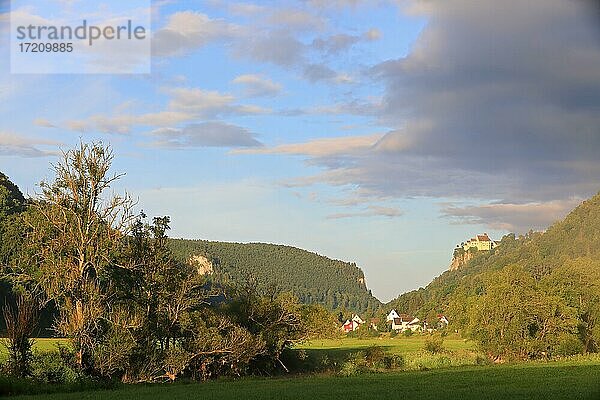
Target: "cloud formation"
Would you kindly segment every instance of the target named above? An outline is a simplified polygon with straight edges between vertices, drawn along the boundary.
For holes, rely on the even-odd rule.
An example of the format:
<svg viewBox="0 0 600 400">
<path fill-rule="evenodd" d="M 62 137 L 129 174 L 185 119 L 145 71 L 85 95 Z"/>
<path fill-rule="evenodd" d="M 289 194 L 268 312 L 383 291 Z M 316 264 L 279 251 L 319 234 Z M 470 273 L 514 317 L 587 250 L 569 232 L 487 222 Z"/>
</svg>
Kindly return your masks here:
<svg viewBox="0 0 600 400">
<path fill-rule="evenodd" d="M 367 207 L 364 211 L 351 212 L 345 213 L 339 213 L 328 215 L 326 219 L 339 219 L 361 217 L 384 217 L 393 218 L 401 216 L 403 214 L 402 211 L 392 207 L 388 207 L 373 205 Z"/>
<path fill-rule="evenodd" d="M 166 127 L 173 127 L 183 123 L 189 123 L 203 119 L 214 119 L 227 116 L 237 116 L 263 114 L 271 111 L 260 106 L 245 104 L 237 104 L 235 96 L 220 92 L 188 87 L 169 87 L 161 90 L 169 96 L 168 104 L 165 109 L 155 112 L 137 114 L 131 113 L 125 113 L 119 110 L 112 115 L 95 114 L 83 119 L 65 121 L 63 125 L 68 129 L 81 132 L 100 132 L 110 134 L 129 134 L 134 126 Z M 49 128 L 48 124 L 58 126 L 58 124 L 43 120 Z"/>
<path fill-rule="evenodd" d="M 218 41 L 227 40 L 239 35 L 241 30 L 239 26 L 232 24 L 220 19 L 213 19 L 202 13 L 191 11 L 181 11 L 170 15 L 165 25 L 156 31 L 152 39 L 152 49 L 153 55 L 162 57 L 175 55 L 180 56 L 200 48 L 212 42 Z"/>
<path fill-rule="evenodd" d="M 325 169 L 321 175 L 296 180 L 296 184 L 322 182 L 334 185 L 354 185 L 382 196 L 407 197 L 418 196 L 471 199 L 482 202 L 513 204 L 553 204 L 576 197 L 586 197 L 598 191 L 600 182 L 600 35 L 586 2 L 554 0 L 521 0 L 491 1 L 446 0 L 433 2 L 412 2 L 411 12 L 425 15 L 429 22 L 407 57 L 387 61 L 371 67 L 368 74 L 385 86 L 383 101 L 375 107 L 350 107 L 338 104 L 331 112 L 376 116 L 380 124 L 394 128 L 368 153 L 346 159 L 344 164 L 315 159 Z M 501 223 L 502 218 L 475 208 L 462 210 L 482 222 Z M 540 226 L 548 223 L 558 214 L 546 213 L 546 217 L 530 223 Z M 508 217 L 505 226 L 515 226 Z"/>
<path fill-rule="evenodd" d="M 269 79 L 256 74 L 243 74 L 245 75 L 240 75 L 233 79 L 232 83 L 244 86 L 243 92 L 246 97 L 270 97 L 278 95 L 281 92 L 282 88 L 281 84 L 276 83 Z"/>
<path fill-rule="evenodd" d="M 344 33 L 335 34 L 325 38 L 317 38 L 313 40 L 312 45 L 313 48 L 322 52 L 328 55 L 334 55 L 349 49 L 354 45 L 362 41 L 372 41 L 377 40 L 381 37 L 381 33 L 377 28 L 373 28 L 361 35 L 352 35 Z"/>
<path fill-rule="evenodd" d="M 377 134 L 372 135 L 344 137 L 326 138 L 317 139 L 303 143 L 285 144 L 272 147 L 265 147 L 254 149 L 245 149 L 233 151 L 239 154 L 245 153 L 248 154 L 279 154 L 302 155 L 312 157 L 328 157 L 338 155 L 346 155 L 364 151 L 375 145 L 382 135 Z"/>
<path fill-rule="evenodd" d="M 448 205 L 442 209 L 444 214 L 462 224 L 466 223 L 486 225 L 492 229 L 505 230 L 521 234 L 528 232 L 530 229 L 537 230 L 545 230 L 548 226 L 549 221 L 555 221 L 564 218 L 570 211 L 581 203 L 583 199 L 575 198 L 574 199 L 558 200 L 541 203 L 509 204 L 492 204 L 473 206 L 462 206 Z"/>
<path fill-rule="evenodd" d="M 151 135 L 155 137 L 155 141 L 151 145 L 158 147 L 186 149 L 186 148 L 209 147 L 253 147 L 263 145 L 253 136 L 256 136 L 244 128 L 223 122 L 214 121 L 192 124 L 188 125 L 182 128 L 164 128 L 152 131 Z"/>
<path fill-rule="evenodd" d="M 60 144 L 55 141 L 28 137 L 6 132 L 0 132 L 0 156 L 34 157 L 43 157 L 55 155 L 58 153 L 56 148 Z M 42 146 L 53 148 L 53 150 L 46 150 L 39 147 Z"/>
</svg>

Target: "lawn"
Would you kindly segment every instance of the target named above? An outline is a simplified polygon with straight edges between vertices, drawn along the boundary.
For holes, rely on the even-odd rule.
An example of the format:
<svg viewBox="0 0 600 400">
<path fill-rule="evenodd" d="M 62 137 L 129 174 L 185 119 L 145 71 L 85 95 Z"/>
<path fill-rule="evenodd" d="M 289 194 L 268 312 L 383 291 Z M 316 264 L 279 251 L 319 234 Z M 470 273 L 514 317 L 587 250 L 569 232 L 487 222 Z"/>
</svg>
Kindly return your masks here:
<svg viewBox="0 0 600 400">
<path fill-rule="evenodd" d="M 393 338 L 386 337 L 378 338 L 364 338 L 322 339 L 309 342 L 303 344 L 297 347 L 307 350 L 342 351 L 357 351 L 372 346 L 379 346 L 384 347 L 387 352 L 395 354 L 403 354 L 416 352 L 423 349 L 425 341 L 427 336 L 421 335 L 416 335 L 409 337 L 397 336 Z M 464 350 L 475 350 L 475 346 L 473 342 L 467 341 L 461 338 L 457 335 L 450 335 L 444 339 L 444 348 L 451 351 Z"/>
<path fill-rule="evenodd" d="M 36 350 L 41 351 L 45 351 L 56 350 L 57 343 L 68 344 L 68 341 L 64 339 L 48 338 L 36 338 L 34 344 L 34 351 Z M 7 339 L 0 338 L 0 363 L 5 361 L 7 356 L 7 352 L 5 344 Z"/>
<path fill-rule="evenodd" d="M 367 396 L 374 398 L 469 399 L 581 399 L 600 400 L 600 356 L 590 356 L 557 362 L 534 362 L 504 365 L 450 367 L 420 371 L 416 370 L 361 374 L 348 377 L 339 376 L 333 373 L 272 378 L 248 378 L 197 383 L 178 382 L 174 384 L 150 385 L 123 385 L 118 389 L 12 397 L 14 399 L 58 400 L 115 399 L 159 399 L 177 400 L 198 399 L 300 399 L 318 400 L 323 399 L 362 399 Z M 326 355 L 332 359 L 343 359 L 350 354 L 374 345 L 384 347 L 388 353 L 401 354 L 406 358 L 421 357 L 425 338 L 420 336 L 409 337 L 330 340 L 318 340 L 298 346 L 313 358 Z M 475 351 L 474 345 L 455 336 L 450 336 L 444 340 L 444 348 L 454 354 L 471 353 Z M 54 349 L 56 340 L 41 340 L 36 343 L 38 349 Z"/>
<path fill-rule="evenodd" d="M 310 376 L 287 378 L 248 378 L 235 381 L 221 381 L 192 384 L 178 384 L 147 386 L 130 386 L 117 390 L 19 397 L 13 399 L 64 400 L 108 399 L 115 400 L 134 399 L 138 400 L 153 399 L 183 400 L 194 399 L 242 399 L 246 400 L 263 399 L 307 399 L 314 400 L 384 398 L 455 399 L 487 399 L 574 400 L 579 399 L 600 400 L 600 366 L 591 362 L 583 362 L 535 363 L 496 366 L 455 368 L 416 372 L 400 372 L 362 375 L 349 377 L 327 376 Z"/>
</svg>

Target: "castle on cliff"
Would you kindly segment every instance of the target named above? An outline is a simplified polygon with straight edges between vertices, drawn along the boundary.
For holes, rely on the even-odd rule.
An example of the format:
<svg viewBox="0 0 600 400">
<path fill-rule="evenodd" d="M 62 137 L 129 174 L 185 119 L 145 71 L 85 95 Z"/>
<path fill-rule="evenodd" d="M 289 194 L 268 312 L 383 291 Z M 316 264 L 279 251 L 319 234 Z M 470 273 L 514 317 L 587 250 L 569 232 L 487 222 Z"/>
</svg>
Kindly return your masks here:
<svg viewBox="0 0 600 400">
<path fill-rule="evenodd" d="M 448 270 L 453 271 L 458 269 L 474 257 L 475 253 L 481 251 L 490 251 L 498 246 L 499 242 L 490 239 L 487 233 L 481 235 L 477 235 L 469 240 L 458 245 L 455 248 L 451 264 Z"/>
</svg>

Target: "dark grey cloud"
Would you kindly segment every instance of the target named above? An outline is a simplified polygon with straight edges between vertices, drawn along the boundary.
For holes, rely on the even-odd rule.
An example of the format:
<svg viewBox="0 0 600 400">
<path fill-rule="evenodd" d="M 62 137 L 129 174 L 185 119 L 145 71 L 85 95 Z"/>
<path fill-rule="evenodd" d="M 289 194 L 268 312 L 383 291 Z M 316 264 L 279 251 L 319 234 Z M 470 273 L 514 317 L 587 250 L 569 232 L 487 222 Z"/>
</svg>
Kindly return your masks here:
<svg viewBox="0 0 600 400">
<path fill-rule="evenodd" d="M 157 139 L 151 144 L 157 147 L 174 148 L 217 147 L 225 147 L 229 148 L 242 147 L 251 147 L 262 146 L 262 143 L 256 139 L 254 134 L 250 132 L 246 129 L 235 125 L 217 121 L 205 122 L 188 125 L 182 128 L 163 128 L 150 132 Z"/>
<path fill-rule="evenodd" d="M 531 229 L 536 230 L 545 230 L 548 226 L 549 222 L 559 220 L 565 217 L 566 214 L 582 202 L 582 199 L 574 198 L 574 199 L 550 201 L 545 203 L 505 204 L 500 203 L 496 204 L 462 206 L 452 205 L 448 205 L 442 208 L 444 215 L 462 224 L 466 223 L 486 225 L 493 229 L 506 230 L 520 234 L 524 234 Z"/>
<path fill-rule="evenodd" d="M 373 149 L 347 159 L 345 165 L 322 163 L 327 170 L 320 176 L 307 178 L 307 182 L 320 180 L 339 185 L 352 184 L 380 194 L 401 197 L 424 196 L 496 201 L 506 204 L 523 204 L 564 200 L 577 196 L 586 197 L 600 189 L 600 38 L 597 25 L 585 1 L 545 0 L 510 0 L 500 1 L 442 0 L 412 3 L 412 11 L 427 15 L 428 23 L 408 56 L 384 62 L 371 68 L 369 74 L 386 86 L 383 101 L 376 110 L 379 123 L 393 128 Z M 475 217 L 490 220 L 490 216 L 472 210 Z"/>
</svg>

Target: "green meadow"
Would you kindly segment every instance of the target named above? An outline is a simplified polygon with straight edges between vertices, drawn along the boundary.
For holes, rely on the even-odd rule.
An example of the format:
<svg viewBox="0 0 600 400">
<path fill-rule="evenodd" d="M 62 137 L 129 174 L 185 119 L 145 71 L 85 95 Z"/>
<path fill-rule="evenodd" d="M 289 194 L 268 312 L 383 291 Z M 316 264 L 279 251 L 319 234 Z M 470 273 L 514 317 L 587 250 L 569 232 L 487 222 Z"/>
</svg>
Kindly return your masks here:
<svg viewBox="0 0 600 400">
<path fill-rule="evenodd" d="M 600 399 L 600 364 L 581 361 L 575 362 L 534 363 L 496 366 L 454 368 L 426 371 L 399 372 L 363 375 L 347 377 L 321 375 L 286 378 L 247 378 L 236 380 L 200 383 L 129 386 L 111 390 L 15 397 L 14 399 L 82 400 L 93 399 L 121 400 L 130 399 L 148 400 L 153 399 L 183 400 L 192 399 L 242 399 L 246 400 L 277 399 L 308 399 L 312 400 L 386 398 L 451 399 L 510 399 L 595 400 Z"/>
<path fill-rule="evenodd" d="M 239 379 L 226 379 L 201 383 L 179 382 L 168 384 L 142 385 L 117 385 L 114 389 L 104 390 L 82 387 L 66 387 L 62 393 L 60 385 L 52 389 L 52 393 L 10 397 L 16 399 L 58 400 L 115 399 L 166 399 L 170 400 L 199 399 L 311 399 L 363 399 L 366 395 L 375 398 L 468 399 L 600 399 L 600 358 L 596 356 L 581 356 L 553 362 L 532 362 L 498 365 L 477 365 L 456 363 L 464 354 L 477 354 L 474 344 L 454 336 L 444 339 L 444 350 L 442 354 L 428 355 L 424 352 L 425 336 L 357 339 L 352 338 L 317 340 L 299 346 L 298 350 L 306 352 L 308 358 L 328 357 L 331 363 L 342 362 L 358 352 L 377 346 L 384 348 L 387 354 L 402 355 L 408 364 L 401 370 L 361 373 L 345 376 L 335 373 L 309 373 L 278 377 L 247 377 Z M 57 339 L 41 339 L 36 341 L 36 348 L 40 350 L 54 349 Z M 443 359 L 449 360 L 449 364 L 439 363 Z"/>
<path fill-rule="evenodd" d="M 34 340 L 33 351 L 52 351 L 57 349 L 57 343 L 68 344 L 68 341 L 64 339 L 46 338 L 39 338 Z M 4 362 L 7 357 L 7 350 L 5 344 L 5 339 L 0 338 L 0 363 Z"/>
<path fill-rule="evenodd" d="M 394 354 L 401 354 L 417 352 L 423 349 L 427 335 L 416 335 L 409 337 L 405 337 L 400 335 L 395 337 L 363 338 L 320 339 L 311 341 L 298 346 L 297 348 L 313 351 L 325 351 L 334 352 L 339 351 L 344 352 L 365 349 L 371 346 L 381 346 L 388 352 Z M 463 339 L 456 335 L 450 335 L 444 339 L 443 345 L 446 350 L 454 351 L 463 350 L 475 350 L 474 343 Z"/>
</svg>

